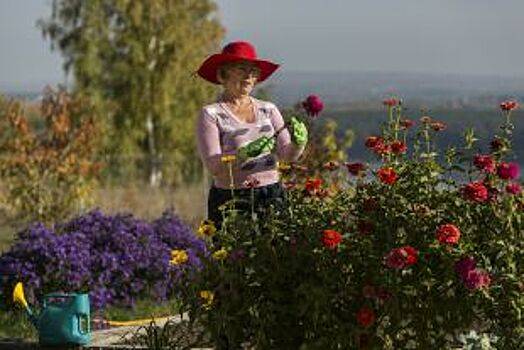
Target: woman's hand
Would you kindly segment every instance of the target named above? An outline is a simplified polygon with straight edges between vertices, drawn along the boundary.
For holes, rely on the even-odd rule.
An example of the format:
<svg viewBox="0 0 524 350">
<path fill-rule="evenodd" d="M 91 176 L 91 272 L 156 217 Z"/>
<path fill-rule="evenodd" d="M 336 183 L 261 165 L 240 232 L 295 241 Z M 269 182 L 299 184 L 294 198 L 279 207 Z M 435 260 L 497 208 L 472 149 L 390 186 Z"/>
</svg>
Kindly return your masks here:
<svg viewBox="0 0 524 350">
<path fill-rule="evenodd" d="M 275 145 L 275 139 L 272 137 L 263 136 L 239 148 L 237 155 L 240 161 L 243 161 L 249 158 L 257 157 L 259 155 L 263 153 L 270 152 L 274 149 Z"/>
<path fill-rule="evenodd" d="M 294 143 L 300 146 L 304 145 L 307 143 L 308 139 L 308 131 L 306 125 L 295 117 L 294 116 L 290 118 L 291 130 L 291 138 Z"/>
</svg>

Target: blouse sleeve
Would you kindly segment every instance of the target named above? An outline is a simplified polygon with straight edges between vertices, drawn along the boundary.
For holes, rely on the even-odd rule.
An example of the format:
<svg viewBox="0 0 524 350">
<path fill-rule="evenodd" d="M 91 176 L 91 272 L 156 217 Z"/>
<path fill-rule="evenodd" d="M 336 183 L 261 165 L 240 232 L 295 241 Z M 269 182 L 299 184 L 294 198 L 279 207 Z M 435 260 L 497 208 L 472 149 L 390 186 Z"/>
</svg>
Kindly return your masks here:
<svg viewBox="0 0 524 350">
<path fill-rule="evenodd" d="M 197 121 L 196 128 L 197 145 L 199 154 L 202 161 L 205 166 L 213 176 L 219 176 L 228 170 L 223 165 L 221 159 L 223 155 L 220 140 L 220 132 L 215 118 L 204 109 L 202 109 Z"/>
<path fill-rule="evenodd" d="M 287 127 L 278 134 L 277 139 L 277 155 L 280 160 L 287 161 L 289 162 L 298 160 L 298 159 L 305 149 L 305 145 L 297 145 L 291 141 L 291 136 Z M 271 119 L 274 128 L 276 132 L 282 128 L 285 124 L 284 120 L 282 115 L 275 105 L 271 110 Z"/>
</svg>

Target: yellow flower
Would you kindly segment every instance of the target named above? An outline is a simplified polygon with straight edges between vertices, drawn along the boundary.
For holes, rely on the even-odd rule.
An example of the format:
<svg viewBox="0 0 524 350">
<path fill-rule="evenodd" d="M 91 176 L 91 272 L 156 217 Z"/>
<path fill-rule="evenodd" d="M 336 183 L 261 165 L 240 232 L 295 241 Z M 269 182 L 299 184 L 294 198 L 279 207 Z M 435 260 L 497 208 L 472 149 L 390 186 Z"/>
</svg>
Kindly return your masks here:
<svg viewBox="0 0 524 350">
<path fill-rule="evenodd" d="M 203 305 L 205 309 L 209 309 L 213 303 L 214 299 L 214 294 L 212 291 L 206 290 L 202 290 L 204 291 L 200 291 L 200 298 L 203 299 Z"/>
<path fill-rule="evenodd" d="M 221 161 L 225 163 L 229 162 L 233 162 L 236 158 L 236 156 L 234 155 L 226 155 L 221 157 Z"/>
<path fill-rule="evenodd" d="M 278 170 L 283 171 L 289 170 L 291 167 L 290 165 L 285 163 L 286 162 L 279 161 L 278 160 L 277 165 Z"/>
<path fill-rule="evenodd" d="M 186 263 L 188 260 L 188 255 L 186 251 L 184 250 L 172 250 L 171 253 L 171 257 L 170 264 L 175 265 L 180 265 Z"/>
<path fill-rule="evenodd" d="M 224 260 L 227 258 L 228 254 L 227 250 L 223 248 L 222 248 L 219 250 L 215 251 L 212 255 L 214 259 L 219 260 L 219 261 Z"/>
<path fill-rule="evenodd" d="M 214 235 L 216 231 L 216 228 L 213 221 L 209 220 L 203 220 L 200 225 L 198 229 L 197 235 L 200 237 L 204 238 L 206 237 L 210 237 Z"/>
</svg>

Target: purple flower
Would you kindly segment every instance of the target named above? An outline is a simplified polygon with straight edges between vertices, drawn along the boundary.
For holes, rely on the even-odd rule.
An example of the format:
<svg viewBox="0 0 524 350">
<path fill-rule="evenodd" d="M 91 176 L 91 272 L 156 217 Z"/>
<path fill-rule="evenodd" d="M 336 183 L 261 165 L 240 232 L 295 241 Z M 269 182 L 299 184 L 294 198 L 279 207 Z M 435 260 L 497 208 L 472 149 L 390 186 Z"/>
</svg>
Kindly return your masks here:
<svg viewBox="0 0 524 350">
<path fill-rule="evenodd" d="M 473 257 L 467 256 L 468 257 L 464 257 L 455 263 L 455 271 L 462 277 L 460 278 L 465 278 L 469 272 L 470 271 L 476 268 L 476 261 Z"/>
</svg>

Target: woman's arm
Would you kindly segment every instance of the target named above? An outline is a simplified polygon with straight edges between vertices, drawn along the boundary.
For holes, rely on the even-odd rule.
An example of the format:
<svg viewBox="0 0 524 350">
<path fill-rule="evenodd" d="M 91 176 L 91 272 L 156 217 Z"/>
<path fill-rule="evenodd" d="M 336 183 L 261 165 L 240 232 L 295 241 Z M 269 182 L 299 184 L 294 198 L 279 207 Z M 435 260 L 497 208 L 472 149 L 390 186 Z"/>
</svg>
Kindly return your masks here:
<svg viewBox="0 0 524 350">
<path fill-rule="evenodd" d="M 298 160 L 298 159 L 305 149 L 305 145 L 297 145 L 291 141 L 291 136 L 286 126 L 284 129 L 285 123 L 283 117 L 280 112 L 275 105 L 271 110 L 270 116 L 275 132 L 278 132 L 277 139 L 277 155 L 280 160 L 287 161 L 289 162 Z"/>
<path fill-rule="evenodd" d="M 204 109 L 202 109 L 198 118 L 196 126 L 197 147 L 201 159 L 206 167 L 213 176 L 218 176 L 227 174 L 228 169 L 224 165 L 221 160 L 221 157 L 224 156 L 220 143 L 220 132 L 215 118 Z"/>
</svg>

